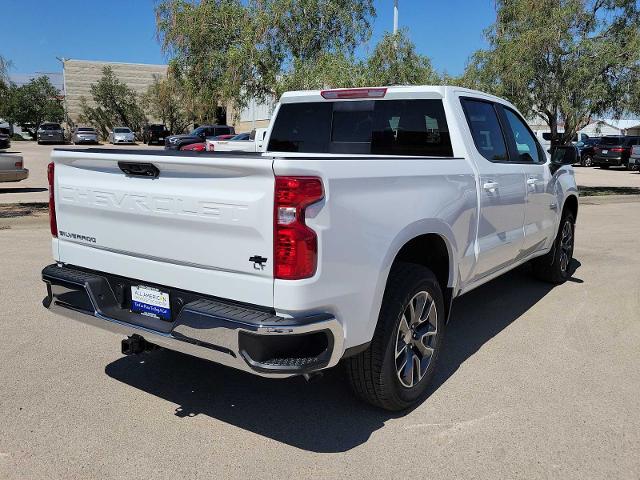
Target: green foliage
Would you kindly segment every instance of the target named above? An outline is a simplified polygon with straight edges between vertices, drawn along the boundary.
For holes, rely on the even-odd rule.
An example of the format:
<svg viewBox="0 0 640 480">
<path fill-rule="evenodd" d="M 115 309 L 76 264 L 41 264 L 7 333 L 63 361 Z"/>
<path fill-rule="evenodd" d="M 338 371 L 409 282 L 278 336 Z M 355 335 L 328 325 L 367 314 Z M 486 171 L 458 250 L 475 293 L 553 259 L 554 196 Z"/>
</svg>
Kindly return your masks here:
<svg viewBox="0 0 640 480">
<path fill-rule="evenodd" d="M 80 122 L 92 125 L 97 129 L 103 138 L 107 137 L 110 130 L 116 126 L 125 126 L 136 132 L 140 132 L 146 120 L 143 110 L 139 103 L 138 97 L 134 91 L 124 83 L 117 79 L 110 66 L 104 66 L 103 75 L 98 82 L 90 86 L 93 102 L 91 106 L 83 96 L 81 100 L 81 113 L 79 118 Z"/>
<path fill-rule="evenodd" d="M 458 83 L 510 99 L 525 115 L 541 117 L 550 127 L 554 144 L 567 142 L 595 116 L 606 114 L 619 114 L 633 107 L 633 84 L 639 85 L 640 63 L 640 12 L 636 0 L 498 0 L 497 22 L 487 32 L 489 49 L 476 52 Z M 564 134 L 557 133 L 558 125 L 564 122 Z M 635 109 L 640 110 L 640 101 Z"/>
<path fill-rule="evenodd" d="M 434 70 L 428 57 L 417 53 L 414 45 L 409 38 L 406 30 L 400 30 L 395 34 L 389 33 L 385 34 L 366 63 L 368 80 L 369 85 L 420 85 L 438 83 L 440 79 Z"/>
<path fill-rule="evenodd" d="M 190 122 L 190 116 L 186 109 L 181 86 L 176 80 L 173 75 L 169 74 L 167 78 L 154 77 L 154 82 L 142 98 L 142 104 L 149 115 L 161 120 L 168 128 L 173 133 L 181 133 L 186 130 Z"/>
<path fill-rule="evenodd" d="M 6 89 L 4 94 L 2 111 L 0 111 L 0 116 L 10 123 L 16 124 L 33 134 L 40 124 L 46 121 L 62 122 L 64 118 L 64 112 L 61 94 L 45 75 L 30 80 L 27 84 L 20 86 L 11 83 Z"/>
<path fill-rule="evenodd" d="M 375 13 L 371 0 L 251 0 L 244 2 L 237 0 L 212 0 L 195 3 L 185 0 L 162 0 L 156 10 L 158 35 L 165 51 L 173 56 L 171 64 L 193 106 L 205 107 L 204 112 L 194 109 L 195 120 L 201 123 L 210 121 L 218 106 L 234 105 L 236 109 L 246 105 L 250 98 L 262 100 L 281 91 L 280 81 L 294 65 L 309 71 L 314 70 L 313 62 L 335 63 L 329 55 L 335 55 L 337 64 L 352 55 L 356 46 L 370 36 L 370 20 Z"/>
</svg>

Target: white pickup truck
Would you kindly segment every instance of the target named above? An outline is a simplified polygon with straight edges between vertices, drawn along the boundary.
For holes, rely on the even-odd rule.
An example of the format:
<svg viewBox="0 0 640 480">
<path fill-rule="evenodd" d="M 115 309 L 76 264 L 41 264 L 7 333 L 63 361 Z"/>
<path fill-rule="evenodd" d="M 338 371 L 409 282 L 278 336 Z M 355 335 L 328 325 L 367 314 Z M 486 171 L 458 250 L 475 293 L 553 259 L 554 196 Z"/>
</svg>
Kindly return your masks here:
<svg viewBox="0 0 640 480">
<path fill-rule="evenodd" d="M 247 139 L 243 140 L 236 140 L 232 139 L 224 140 L 220 140 L 206 139 L 206 151 L 227 152 L 248 152 L 250 153 L 263 152 L 266 145 L 265 139 L 266 139 L 267 128 L 258 128 L 253 130 L 252 130 Z"/>
<path fill-rule="evenodd" d="M 559 284 L 570 276 L 578 196 L 572 165 L 576 159 L 575 147 L 558 148 L 549 160 L 516 108 L 500 98 L 456 87 L 420 86 L 294 92 L 283 94 L 266 137 L 267 151 L 259 155 L 126 150 L 54 150 L 49 168 L 52 245 L 55 262 L 41 272 L 48 291 L 43 306 L 62 315 L 129 336 L 122 343 L 123 353 L 138 353 L 161 346 L 267 377 L 309 376 L 343 362 L 356 395 L 373 404 L 391 410 L 404 409 L 421 400 L 434 370 L 453 299 L 530 260 L 537 277 Z"/>
</svg>

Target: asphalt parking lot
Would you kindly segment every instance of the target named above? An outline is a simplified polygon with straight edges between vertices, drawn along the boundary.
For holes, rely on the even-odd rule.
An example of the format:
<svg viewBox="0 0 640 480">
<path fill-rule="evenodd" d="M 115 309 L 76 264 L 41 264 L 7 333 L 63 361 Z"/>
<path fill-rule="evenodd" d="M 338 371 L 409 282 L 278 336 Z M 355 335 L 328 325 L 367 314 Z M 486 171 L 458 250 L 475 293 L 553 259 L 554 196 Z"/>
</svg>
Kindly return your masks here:
<svg viewBox="0 0 640 480">
<path fill-rule="evenodd" d="M 45 214 L 0 219 L 0 339 L 0 479 L 170 478 L 452 478 L 551 478 L 574 479 L 597 478 L 636 479 L 640 477 L 640 306 L 639 205 L 631 198 L 620 203 L 582 205 L 579 213 L 573 279 L 555 288 L 532 279 L 523 267 L 476 290 L 456 301 L 440 364 L 428 398 L 414 410 L 396 416 L 364 405 L 352 398 L 339 367 L 312 384 L 301 379 L 266 380 L 169 351 L 158 351 L 135 358 L 120 355 L 120 337 L 49 314 L 40 304 L 45 293 L 39 270 L 51 261 L 48 223 Z"/>
</svg>

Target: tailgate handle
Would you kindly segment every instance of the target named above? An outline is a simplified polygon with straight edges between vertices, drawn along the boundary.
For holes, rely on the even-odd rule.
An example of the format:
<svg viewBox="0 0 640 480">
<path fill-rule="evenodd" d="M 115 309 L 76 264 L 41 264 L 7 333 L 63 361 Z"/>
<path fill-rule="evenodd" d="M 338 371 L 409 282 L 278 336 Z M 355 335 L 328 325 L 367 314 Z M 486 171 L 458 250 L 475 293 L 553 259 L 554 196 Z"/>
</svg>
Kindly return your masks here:
<svg viewBox="0 0 640 480">
<path fill-rule="evenodd" d="M 150 163 L 124 162 L 118 162 L 119 167 L 126 175 L 131 176 L 137 176 L 149 178 L 155 178 L 159 177 L 160 172 L 158 168 L 154 165 Z"/>
</svg>

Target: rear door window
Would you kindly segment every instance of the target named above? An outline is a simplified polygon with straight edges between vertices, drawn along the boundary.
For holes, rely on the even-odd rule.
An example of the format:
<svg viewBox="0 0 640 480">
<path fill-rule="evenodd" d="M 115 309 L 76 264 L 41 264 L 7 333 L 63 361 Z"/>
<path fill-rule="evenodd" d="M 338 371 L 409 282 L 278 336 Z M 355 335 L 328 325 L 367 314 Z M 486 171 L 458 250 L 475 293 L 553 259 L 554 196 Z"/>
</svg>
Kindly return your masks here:
<svg viewBox="0 0 640 480">
<path fill-rule="evenodd" d="M 334 102 L 316 102 L 285 104 L 281 105 L 273 129 L 268 147 L 268 151 L 280 151 L 310 153 L 333 153 L 414 156 L 430 156 L 449 157 L 453 155 L 444 109 L 441 100 L 425 100 L 373 100 Z"/>
<path fill-rule="evenodd" d="M 493 161 L 509 161 L 504 135 L 493 103 L 479 100 L 464 99 L 463 102 L 464 109 L 468 124 L 470 128 L 475 145 L 481 155 L 488 160 Z"/>
</svg>

